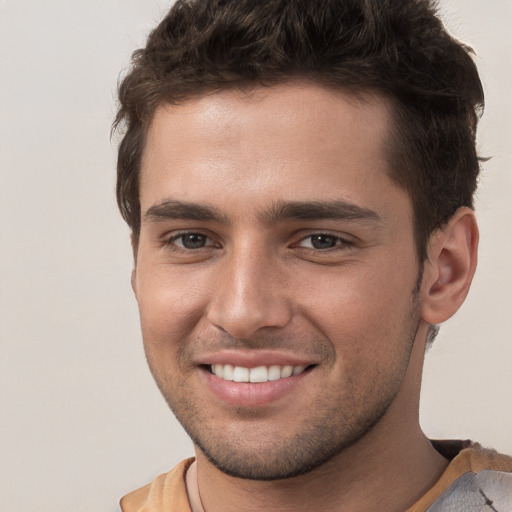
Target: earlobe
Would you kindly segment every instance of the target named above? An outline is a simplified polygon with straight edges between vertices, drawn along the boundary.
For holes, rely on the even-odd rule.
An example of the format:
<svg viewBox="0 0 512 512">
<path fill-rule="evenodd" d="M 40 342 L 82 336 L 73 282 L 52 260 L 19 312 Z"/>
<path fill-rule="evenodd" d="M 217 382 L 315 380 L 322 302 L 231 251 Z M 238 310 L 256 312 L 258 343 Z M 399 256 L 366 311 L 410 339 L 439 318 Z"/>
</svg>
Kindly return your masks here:
<svg viewBox="0 0 512 512">
<path fill-rule="evenodd" d="M 451 317 L 460 307 L 465 300 L 471 284 L 477 264 L 478 234 L 478 229 L 474 213 L 471 209 L 464 207 L 458 209 L 445 226 L 439 229 L 431 235 L 428 246 L 428 259 L 425 263 L 422 291 L 422 319 L 430 324 L 439 324 Z"/>
</svg>

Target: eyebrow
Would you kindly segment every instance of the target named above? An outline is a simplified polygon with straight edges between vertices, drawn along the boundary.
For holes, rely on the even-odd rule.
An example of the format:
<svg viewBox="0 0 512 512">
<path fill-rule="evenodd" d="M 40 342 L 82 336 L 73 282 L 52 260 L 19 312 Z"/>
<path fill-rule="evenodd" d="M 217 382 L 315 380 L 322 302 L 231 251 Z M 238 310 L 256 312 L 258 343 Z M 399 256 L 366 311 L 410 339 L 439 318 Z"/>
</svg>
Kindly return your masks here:
<svg viewBox="0 0 512 512">
<path fill-rule="evenodd" d="M 277 201 L 266 211 L 259 216 L 265 224 L 275 224 L 287 220 L 321 220 L 326 219 L 350 221 L 376 225 L 380 224 L 382 220 L 379 214 L 373 210 L 340 200 L 332 201 Z M 192 203 L 169 199 L 161 203 L 151 206 L 145 213 L 143 218 L 144 222 L 156 222 L 175 219 L 184 220 L 192 220 L 204 222 L 210 222 L 229 223 L 228 218 L 213 205 Z"/>
<path fill-rule="evenodd" d="M 227 223 L 227 219 L 224 215 L 220 213 L 218 209 L 210 205 L 191 203 L 174 200 L 167 200 L 161 203 L 151 206 L 145 213 L 143 219 L 146 222 L 155 222 L 174 219 L 187 220 L 193 220 L 205 222 L 210 222 L 215 221 Z"/>
<path fill-rule="evenodd" d="M 353 221 L 377 225 L 382 222 L 380 215 L 376 212 L 367 208 L 343 201 L 337 200 L 332 201 L 276 202 L 271 209 L 264 214 L 264 220 L 268 223 L 276 223 L 281 221 L 290 219 L 297 220 L 320 220 L 327 219 Z"/>
</svg>

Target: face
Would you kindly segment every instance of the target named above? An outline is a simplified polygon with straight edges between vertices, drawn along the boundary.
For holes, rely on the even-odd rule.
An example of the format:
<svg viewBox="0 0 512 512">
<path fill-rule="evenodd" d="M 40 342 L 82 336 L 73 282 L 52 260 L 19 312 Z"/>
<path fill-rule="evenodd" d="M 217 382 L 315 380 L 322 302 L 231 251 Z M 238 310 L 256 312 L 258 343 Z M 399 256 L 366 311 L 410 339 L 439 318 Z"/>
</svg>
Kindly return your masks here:
<svg viewBox="0 0 512 512">
<path fill-rule="evenodd" d="M 292 84 L 243 92 L 226 91 L 158 109 L 150 128 L 142 165 L 140 188 L 142 223 L 133 278 L 148 362 L 160 390 L 203 456 L 227 474 L 252 479 L 276 479 L 301 474 L 336 456 L 390 416 L 396 397 L 408 392 L 404 379 L 419 319 L 416 289 L 419 271 L 414 244 L 412 210 L 408 196 L 389 179 L 385 152 L 388 112 L 386 101 L 371 96 L 363 100 L 316 86 Z"/>
</svg>

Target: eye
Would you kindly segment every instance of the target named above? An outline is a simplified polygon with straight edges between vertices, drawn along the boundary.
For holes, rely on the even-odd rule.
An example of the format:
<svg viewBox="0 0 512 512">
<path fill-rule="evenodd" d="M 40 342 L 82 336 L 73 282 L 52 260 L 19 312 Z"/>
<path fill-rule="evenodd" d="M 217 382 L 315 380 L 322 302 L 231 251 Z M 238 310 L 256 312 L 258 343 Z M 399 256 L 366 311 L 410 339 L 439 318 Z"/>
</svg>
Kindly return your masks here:
<svg viewBox="0 0 512 512">
<path fill-rule="evenodd" d="M 214 245 L 213 241 L 207 236 L 203 234 L 199 233 L 192 233 L 185 233 L 179 234 L 175 236 L 170 239 L 169 243 L 182 248 L 191 250 L 204 248 L 205 247 L 209 247 Z"/>
<path fill-rule="evenodd" d="M 318 233 L 309 236 L 301 240 L 298 245 L 300 247 L 313 249 L 320 250 L 327 250 L 341 245 L 346 246 L 350 246 L 351 242 L 338 236 L 330 234 Z"/>
</svg>

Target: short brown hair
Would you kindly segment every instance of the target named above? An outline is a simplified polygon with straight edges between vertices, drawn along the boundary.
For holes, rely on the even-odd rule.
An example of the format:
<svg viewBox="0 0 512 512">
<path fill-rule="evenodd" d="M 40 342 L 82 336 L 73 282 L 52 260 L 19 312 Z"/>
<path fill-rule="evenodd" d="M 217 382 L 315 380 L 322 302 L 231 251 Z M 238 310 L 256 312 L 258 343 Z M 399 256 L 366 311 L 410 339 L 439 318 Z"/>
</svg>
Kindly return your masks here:
<svg viewBox="0 0 512 512">
<path fill-rule="evenodd" d="M 302 79 L 330 87 L 350 89 L 355 92 L 374 91 L 388 97 L 393 107 L 392 131 L 388 146 L 391 178 L 409 193 L 413 205 L 417 251 L 422 262 L 426 256 L 426 243 L 431 233 L 446 222 L 460 206 L 472 207 L 480 167 L 475 145 L 476 124 L 484 102 L 482 86 L 469 48 L 452 38 L 446 31 L 437 15 L 435 1 L 425 0 L 178 0 L 163 20 L 150 34 L 146 47 L 133 52 L 131 70 L 119 85 L 119 107 L 114 126 L 124 125 L 124 135 L 119 146 L 117 196 L 121 212 L 137 239 L 140 228 L 139 176 L 147 129 L 157 108 L 164 103 L 176 104 L 203 93 L 229 88 L 266 85 Z"/>
</svg>

